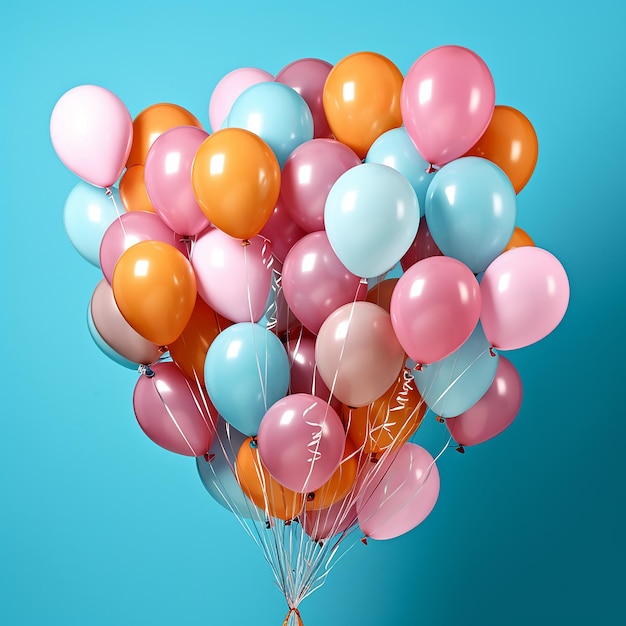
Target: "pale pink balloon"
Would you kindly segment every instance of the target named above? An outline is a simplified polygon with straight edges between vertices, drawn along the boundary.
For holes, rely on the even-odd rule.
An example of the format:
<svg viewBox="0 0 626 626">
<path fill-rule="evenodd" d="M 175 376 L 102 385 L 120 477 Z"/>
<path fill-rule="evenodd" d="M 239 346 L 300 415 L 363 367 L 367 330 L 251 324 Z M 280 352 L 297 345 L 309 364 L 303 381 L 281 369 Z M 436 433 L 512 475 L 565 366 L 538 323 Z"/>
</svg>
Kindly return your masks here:
<svg viewBox="0 0 626 626">
<path fill-rule="evenodd" d="M 324 230 L 308 234 L 297 242 L 287 255 L 282 270 L 282 288 L 286 302 L 297 317 L 312 333 L 317 334 L 324 320 L 335 310 L 346 303 L 366 299 L 367 285 L 361 286 L 360 278 L 350 272 L 337 257 Z"/>
<path fill-rule="evenodd" d="M 158 445 L 170 451 L 183 455 L 196 457 L 208 453 L 215 436 L 218 415 L 205 392 L 185 376 L 174 362 L 160 362 L 150 368 L 153 375 L 142 374 L 135 385 L 133 397 L 134 410 L 138 423 L 146 435 Z"/>
<path fill-rule="evenodd" d="M 229 320 L 236 322 L 257 322 L 263 316 L 270 291 L 272 276 L 272 255 L 271 244 L 261 236 L 250 237 L 248 245 L 243 244 L 241 240 L 233 238 L 218 229 L 213 228 L 200 236 L 193 246 L 190 258 L 197 280 L 199 296 L 214 310 Z"/>
<path fill-rule="evenodd" d="M 362 488 L 357 498 L 357 511 L 359 525 L 366 537 L 378 540 L 395 538 L 411 530 L 424 521 L 434 508 L 440 492 L 440 479 L 438 469 L 433 458 L 427 450 L 416 444 L 408 442 L 404 444 L 394 453 L 380 461 L 376 471 L 370 472 L 370 478 Z"/>
<path fill-rule="evenodd" d="M 326 80 L 333 66 L 329 63 L 323 60 L 315 58 L 303 58 L 292 62 L 279 71 L 275 80 L 291 87 L 304 99 L 311 111 L 314 123 L 314 137 L 326 138 L 333 136 L 327 120 L 323 105 L 323 91 Z"/>
<path fill-rule="evenodd" d="M 274 76 L 268 72 L 259 68 L 249 67 L 242 67 L 234 70 L 222 77 L 215 87 L 210 97 L 208 113 L 210 123 L 212 131 L 215 132 L 221 128 L 229 113 L 235 100 L 247 88 L 257 83 L 274 81 Z"/>
<path fill-rule="evenodd" d="M 396 380 L 405 362 L 405 353 L 393 330 L 389 313 L 374 303 L 360 301 L 341 306 L 330 315 L 321 326 L 316 342 L 316 360 L 318 369 L 322 378 L 335 397 L 350 407 L 366 406 L 382 395 Z"/>
<path fill-rule="evenodd" d="M 205 130 L 194 126 L 179 126 L 169 129 L 158 136 L 148 151 L 144 168 L 144 176 L 147 194 L 155 211 L 171 229 L 184 235 L 197 235 L 209 226 L 209 220 L 196 201 L 191 182 L 191 169 L 197 150 L 209 135 Z"/>
<path fill-rule="evenodd" d="M 305 493 L 314 491 L 323 485 L 333 474 L 341 462 L 345 446 L 345 433 L 341 419 L 334 409 L 319 398 L 310 394 L 301 393 L 286 396 L 275 403 L 268 410 L 261 421 L 257 438 L 259 454 L 264 466 L 277 481 L 292 491 Z"/>
<path fill-rule="evenodd" d="M 157 362 L 162 355 L 160 347 L 148 341 L 133 329 L 124 318 L 118 308 L 110 285 L 106 279 L 102 279 L 95 288 L 90 301 L 91 315 L 95 327 L 104 342 L 116 352 L 133 363 L 148 365 Z"/>
<path fill-rule="evenodd" d="M 511 350 L 526 347 L 544 338 L 558 326 L 567 311 L 570 294 L 569 280 L 564 268 L 556 257 L 542 248 L 531 246 L 512 249 L 501 254 L 486 269 L 480 284 L 482 299 L 481 323 L 486 336 L 493 346 L 502 350 Z"/>
<path fill-rule="evenodd" d="M 301 519 L 302 527 L 305 533 L 315 541 L 320 542 L 329 539 L 347 531 L 357 522 L 356 502 L 352 500 L 352 495 L 350 494 L 345 498 L 324 509 L 306 510 Z"/>
<path fill-rule="evenodd" d="M 294 244 L 302 238 L 307 232 L 296 224 L 285 207 L 280 195 L 277 204 L 269 219 L 259 233 L 271 242 L 274 256 L 280 263 L 283 263 L 287 254 Z"/>
<path fill-rule="evenodd" d="M 446 425 L 455 441 L 464 446 L 470 446 L 482 443 L 500 434 L 514 421 L 521 407 L 523 391 L 521 378 L 515 366 L 507 359 L 500 355 L 495 377 L 487 392 L 468 410 L 456 417 L 447 419 Z"/>
<path fill-rule="evenodd" d="M 424 54 L 413 63 L 406 75 L 402 87 L 400 104 L 403 122 L 408 134 L 423 158 L 433 165 L 443 165 L 465 154 L 483 134 L 490 122 L 495 106 L 495 86 L 490 70 L 482 59 L 474 52 L 464 47 L 453 45 L 444 45 L 432 49 Z"/>
<path fill-rule="evenodd" d="M 105 88 L 95 85 L 82 85 L 66 91 L 57 102 L 52 112 L 50 122 L 50 133 L 53 146 L 58 156 L 65 166 L 78 176 L 89 183 L 99 187 L 110 187 L 118 180 L 123 170 L 131 148 L 133 135 L 133 127 L 131 115 L 120 98 Z"/>
<path fill-rule="evenodd" d="M 336 398 L 331 396 L 330 391 L 317 370 L 315 359 L 315 339 L 305 336 L 299 336 L 286 342 L 285 347 L 289 358 L 290 372 L 290 384 L 289 389 L 290 393 L 307 393 L 318 397 L 328 403 L 339 413 L 342 408 L 341 402 Z"/>
<path fill-rule="evenodd" d="M 481 309 L 481 294 L 477 279 L 468 267 L 456 259 L 444 256 L 433 256 L 419 261 L 410 267 L 399 279 L 393 291 L 390 307 L 391 318 L 396 336 L 408 355 L 418 364 L 426 364 L 441 360 L 459 348 L 469 337 L 477 325 Z"/>
<path fill-rule="evenodd" d="M 152 240 L 162 241 L 171 245 L 186 255 L 188 254 L 187 246 L 182 237 L 173 231 L 155 214 L 143 211 L 132 211 L 121 215 L 107 228 L 101 242 L 99 256 L 101 269 L 106 280 L 111 283 L 114 267 L 122 253 L 133 245 L 141 241 Z"/>
<path fill-rule="evenodd" d="M 288 157 L 283 167 L 281 177 L 281 200 L 294 221 L 307 232 L 324 231 L 324 213 L 326 200 L 331 188 L 340 176 L 353 167 L 360 165 L 362 161 L 352 149 L 337 140 L 317 138 L 300 144 Z"/>
</svg>

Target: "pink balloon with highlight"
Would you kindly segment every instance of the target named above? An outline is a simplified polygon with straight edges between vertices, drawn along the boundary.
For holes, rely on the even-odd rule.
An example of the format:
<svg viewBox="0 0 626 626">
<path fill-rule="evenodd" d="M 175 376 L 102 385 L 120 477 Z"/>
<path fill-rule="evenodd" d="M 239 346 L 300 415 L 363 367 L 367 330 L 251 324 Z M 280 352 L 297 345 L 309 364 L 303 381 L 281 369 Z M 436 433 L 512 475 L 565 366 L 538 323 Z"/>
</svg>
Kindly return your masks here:
<svg viewBox="0 0 626 626">
<path fill-rule="evenodd" d="M 314 510 L 306 510 L 301 521 L 304 532 L 315 541 L 320 542 L 336 536 L 350 529 L 357 521 L 357 517 L 356 502 L 350 502 L 351 494 L 344 499 L 339 501 L 327 508 Z"/>
<path fill-rule="evenodd" d="M 344 144 L 333 139 L 325 139 L 317 138 L 303 143 L 294 149 L 287 159 L 283 167 L 281 177 L 281 200 L 294 221 L 307 232 L 324 231 L 324 213 L 326 200 L 331 188 L 341 175 L 351 168 L 361 164 L 361 160 L 353 150 Z"/>
<path fill-rule="evenodd" d="M 183 455 L 196 457 L 208 453 L 215 436 L 218 415 L 205 392 L 187 378 L 174 362 L 160 362 L 151 367 L 153 376 L 143 374 L 136 383 L 133 396 L 134 411 L 138 422 L 145 434 L 158 445 L 170 451 Z"/>
<path fill-rule="evenodd" d="M 148 151 L 144 168 L 144 175 L 146 190 L 155 211 L 171 229 L 184 235 L 196 235 L 207 228 L 211 223 L 196 201 L 191 182 L 191 169 L 197 150 L 209 135 L 205 130 L 194 126 L 179 126 L 169 129 L 158 136 Z"/>
<path fill-rule="evenodd" d="M 123 252 L 140 241 L 153 240 L 165 242 L 176 248 L 186 256 L 188 252 L 187 247 L 181 236 L 170 229 L 156 214 L 143 211 L 132 211 L 121 215 L 107 228 L 101 242 L 99 255 L 102 272 L 107 281 L 111 283 L 115 265 Z"/>
<path fill-rule="evenodd" d="M 257 83 L 274 81 L 274 76 L 268 72 L 259 68 L 249 67 L 242 67 L 234 70 L 222 77 L 215 87 L 210 97 L 208 113 L 210 125 L 213 132 L 221 129 L 235 101 L 240 94 L 249 87 Z"/>
<path fill-rule="evenodd" d="M 216 228 L 212 228 L 201 235 L 196 241 L 192 249 L 190 260 L 196 276 L 199 295 L 212 309 L 232 322 L 257 322 L 263 316 L 270 291 L 272 276 L 272 251 L 271 244 L 261 236 L 251 237 L 247 245 Z"/>
<path fill-rule="evenodd" d="M 570 294 L 569 280 L 564 267 L 554 255 L 542 248 L 526 246 L 508 250 L 496 258 L 486 269 L 480 284 L 482 299 L 481 323 L 486 336 L 493 346 L 501 350 L 513 350 L 528 346 L 544 338 L 558 326 L 567 311 Z"/>
<path fill-rule="evenodd" d="M 369 480 L 364 484 L 357 498 L 357 510 L 359 525 L 366 537 L 378 540 L 392 539 L 408 532 L 423 522 L 433 509 L 439 496 L 440 480 L 438 469 L 433 458 L 427 450 L 415 443 L 405 443 L 397 451 L 380 461 L 375 471 L 370 472 Z"/>
<path fill-rule="evenodd" d="M 95 85 L 82 85 L 66 91 L 56 103 L 51 115 L 50 124 L 50 134 L 53 146 L 58 156 L 65 166 L 82 179 L 98 187 L 110 187 L 118 180 L 124 168 L 131 148 L 133 136 L 133 123 L 130 113 L 120 98 L 105 88 Z"/>
<path fill-rule="evenodd" d="M 364 300 L 367 294 L 367 285 L 361 285 L 360 278 L 348 271 L 335 253 L 324 230 L 308 234 L 296 243 L 287 255 L 282 270 L 282 289 L 287 304 L 297 317 L 312 333 L 317 334 L 325 319 L 340 306 L 356 300 Z"/>
<path fill-rule="evenodd" d="M 495 86 L 490 70 L 483 60 L 473 51 L 461 46 L 446 45 L 434 48 L 417 59 L 407 72 L 402 86 L 400 103 L 402 118 L 408 134 L 423 158 L 431 164 L 441 166 L 465 154 L 483 134 L 489 124 L 495 108 Z"/>
<path fill-rule="evenodd" d="M 521 407 L 523 393 L 521 377 L 512 362 L 500 355 L 495 378 L 487 391 L 476 404 L 462 414 L 446 420 L 446 425 L 455 441 L 464 446 L 470 446 L 482 443 L 497 436 L 510 426 L 518 414 Z"/>
<path fill-rule="evenodd" d="M 477 279 L 468 267 L 452 257 L 434 256 L 419 261 L 410 267 L 399 279 L 393 291 L 390 308 L 391 319 L 396 336 L 410 358 L 418 364 L 426 364 L 441 360 L 459 348 L 470 336 L 478 323 L 481 310 L 481 294 Z"/>
<path fill-rule="evenodd" d="M 276 76 L 275 80 L 291 87 L 305 100 L 312 113 L 314 125 L 314 137 L 324 138 L 333 136 L 323 107 L 323 91 L 326 80 L 333 66 L 329 63 L 323 60 L 315 58 L 303 58 L 292 62 L 283 68 Z"/>
<path fill-rule="evenodd" d="M 314 491 L 323 485 L 333 474 L 341 462 L 345 445 L 345 433 L 341 419 L 333 408 L 319 398 L 310 394 L 291 394 L 281 399 L 270 407 L 262 419 L 258 434 L 258 447 L 261 460 L 271 475 L 282 485 L 295 492 L 304 493 Z"/>
</svg>

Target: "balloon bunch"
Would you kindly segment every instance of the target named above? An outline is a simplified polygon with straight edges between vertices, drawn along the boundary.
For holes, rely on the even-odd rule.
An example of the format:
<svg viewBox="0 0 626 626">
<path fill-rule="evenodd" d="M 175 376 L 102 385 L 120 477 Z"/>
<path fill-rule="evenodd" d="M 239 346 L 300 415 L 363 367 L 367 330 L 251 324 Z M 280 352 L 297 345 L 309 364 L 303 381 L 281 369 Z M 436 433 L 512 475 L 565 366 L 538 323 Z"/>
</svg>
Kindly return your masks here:
<svg viewBox="0 0 626 626">
<path fill-rule="evenodd" d="M 132 119 L 121 99 L 102 87 L 84 84 L 65 93 L 53 109 L 50 126 L 53 147 L 64 164 L 82 179 L 67 197 L 64 218 L 69 239 L 86 260 L 103 270 L 88 307 L 88 327 L 97 346 L 117 363 L 140 371 L 133 397 L 134 414 L 146 435 L 167 450 L 194 457 L 201 480 L 214 499 L 236 515 L 265 554 L 290 608 L 288 619 L 300 621 L 298 604 L 323 582 L 340 543 L 358 527 L 364 538 L 391 539 L 411 530 L 430 514 L 440 493 L 436 458 L 413 440 L 428 410 L 435 414 L 461 449 L 494 438 L 516 418 L 522 399 L 521 381 L 513 363 L 498 352 L 519 349 L 541 340 L 560 323 L 569 302 L 569 280 L 560 262 L 516 226 L 517 196 L 535 171 L 538 141 L 530 121 L 515 108 L 496 104 L 494 81 L 486 64 L 475 52 L 461 46 L 441 46 L 424 53 L 404 76 L 388 58 L 374 52 L 355 52 L 334 65 L 312 58 L 295 60 L 275 76 L 256 68 L 238 68 L 218 81 L 209 101 L 210 133 L 188 110 L 170 103 L 153 104 Z"/>
</svg>

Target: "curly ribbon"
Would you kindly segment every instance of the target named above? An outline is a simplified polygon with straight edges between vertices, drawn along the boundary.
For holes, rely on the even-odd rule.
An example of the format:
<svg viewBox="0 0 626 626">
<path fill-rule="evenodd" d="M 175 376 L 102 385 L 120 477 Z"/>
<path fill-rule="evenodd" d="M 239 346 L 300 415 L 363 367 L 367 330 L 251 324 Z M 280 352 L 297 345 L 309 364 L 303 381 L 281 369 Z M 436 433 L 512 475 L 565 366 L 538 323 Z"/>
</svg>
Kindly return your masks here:
<svg viewBox="0 0 626 626">
<path fill-rule="evenodd" d="M 295 607 L 291 607 L 283 623 L 283 626 L 288 626 L 291 614 L 295 614 L 297 622 L 297 626 L 303 626 L 303 622 L 301 618 L 299 610 Z"/>
</svg>

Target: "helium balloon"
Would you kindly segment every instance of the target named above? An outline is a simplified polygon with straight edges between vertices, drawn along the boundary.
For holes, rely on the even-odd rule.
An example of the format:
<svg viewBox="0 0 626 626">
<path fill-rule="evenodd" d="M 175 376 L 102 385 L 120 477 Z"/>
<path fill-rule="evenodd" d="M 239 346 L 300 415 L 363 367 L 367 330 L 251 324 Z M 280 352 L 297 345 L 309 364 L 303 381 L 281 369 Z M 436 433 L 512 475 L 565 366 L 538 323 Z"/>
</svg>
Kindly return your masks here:
<svg viewBox="0 0 626 626">
<path fill-rule="evenodd" d="M 62 95 L 55 105 L 50 118 L 50 133 L 53 146 L 58 156 L 67 168 L 87 182 L 98 187 L 110 187 L 118 180 L 123 170 L 133 142 L 133 125 L 130 113 L 120 98 L 105 88 L 95 85 L 81 85 L 71 89 Z"/>
<path fill-rule="evenodd" d="M 155 211 L 146 190 L 143 165 L 135 165 L 125 170 L 120 180 L 119 187 L 119 193 L 123 204 L 127 212 L 144 211 L 154 213 Z"/>
<path fill-rule="evenodd" d="M 534 246 L 535 244 L 532 238 L 528 234 L 528 233 L 521 228 L 516 226 L 510 239 L 508 243 L 503 252 L 519 247 L 528 246 Z"/>
<path fill-rule="evenodd" d="M 350 147 L 361 159 L 365 158 L 368 151 L 376 139 L 388 130 L 402 126 L 403 122 L 400 108 L 400 97 L 403 81 L 402 74 L 395 64 L 381 54 L 366 51 L 352 54 L 340 60 L 331 70 L 326 80 L 323 93 L 323 106 L 330 127 L 335 138 Z"/>
<path fill-rule="evenodd" d="M 178 250 L 169 244 L 157 241 L 148 240 L 139 242 L 126 250 L 120 257 L 113 272 L 112 287 L 116 302 L 123 316 L 140 335 L 159 346 L 166 346 L 179 337 L 189 320 L 193 311 L 197 293 L 196 279 L 188 259 Z"/>
<path fill-rule="evenodd" d="M 417 234 L 413 242 L 405 254 L 400 261 L 401 268 L 406 271 L 414 264 L 423 259 L 433 256 L 443 256 L 441 251 L 433 240 L 425 217 L 421 217 Z"/>
<path fill-rule="evenodd" d="M 260 231 L 260 235 L 271 242 L 272 253 L 277 261 L 282 264 L 284 261 L 288 252 L 306 233 L 292 218 L 289 212 L 285 206 L 281 196 L 279 196 L 275 207 L 267 222 Z"/>
<path fill-rule="evenodd" d="M 397 278 L 390 278 L 382 281 L 373 286 L 368 292 L 366 297 L 366 301 L 376 304 L 388 312 L 390 311 L 390 304 L 393 291 L 399 279 Z"/>
<path fill-rule="evenodd" d="M 465 156 L 478 156 L 488 159 L 500 167 L 510 179 L 516 193 L 520 192 L 530 179 L 535 168 L 538 156 L 538 141 L 534 128 L 526 116 L 518 110 L 510 106 L 496 105 L 488 127 L 474 146 L 467 152 Z"/>
</svg>

